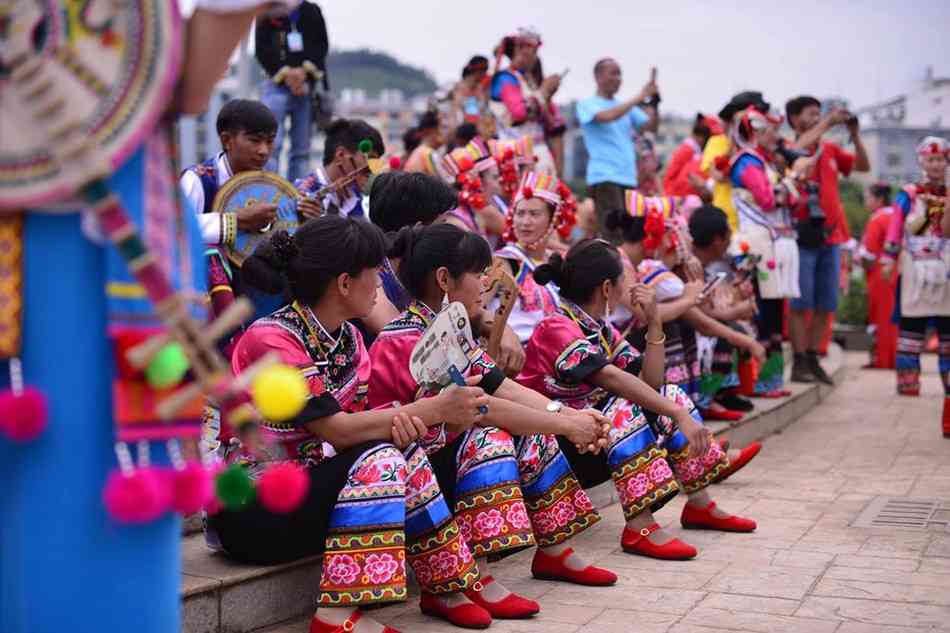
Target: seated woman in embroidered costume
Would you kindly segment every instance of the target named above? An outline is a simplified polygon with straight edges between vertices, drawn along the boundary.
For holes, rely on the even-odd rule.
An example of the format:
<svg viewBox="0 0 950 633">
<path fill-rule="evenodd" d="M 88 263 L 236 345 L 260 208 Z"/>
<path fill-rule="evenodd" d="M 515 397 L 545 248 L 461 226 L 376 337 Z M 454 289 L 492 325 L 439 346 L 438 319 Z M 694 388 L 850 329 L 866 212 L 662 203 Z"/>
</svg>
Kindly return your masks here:
<svg viewBox="0 0 950 633">
<path fill-rule="evenodd" d="M 556 283 L 561 301 L 558 313 L 541 320 L 526 348 L 526 364 L 518 380 L 526 386 L 578 408 L 596 408 L 612 421 L 607 450 L 599 455 L 582 455 L 568 442 L 560 441 L 561 448 L 586 487 L 613 478 L 627 523 L 620 541 L 625 552 L 665 559 L 687 559 L 696 556 L 696 549 L 666 534 L 655 521 L 653 513 L 681 489 L 689 496 L 680 521 L 687 528 L 748 532 L 756 529 L 755 521 L 723 513 L 712 499 L 706 487 L 729 466 L 726 456 L 704 427 L 689 397 L 676 386 L 664 385 L 664 338 L 654 302 L 647 301 L 644 317 L 649 323 L 646 353 L 642 355 L 607 321 L 610 305 L 617 305 L 624 290 L 621 257 L 617 248 L 600 239 L 588 239 L 575 244 L 564 258 L 557 254 L 533 273 L 540 284 Z"/>
<path fill-rule="evenodd" d="M 498 618 L 528 617 L 539 610 L 537 603 L 517 596 L 491 577 L 486 564 L 486 556 L 538 544 L 531 570 L 535 577 L 591 585 L 612 585 L 617 577 L 609 571 L 590 566 L 568 546 L 570 538 L 600 520 L 561 453 L 554 435 L 562 435 L 577 451 L 598 450 L 606 430 L 606 419 L 596 413 L 571 410 L 506 378 L 484 350 L 473 348 L 465 373 L 483 376 L 479 385 L 490 395 L 488 411 L 482 422 L 466 431 L 455 428 L 451 416 L 445 426 L 432 428 L 424 441 L 445 495 L 454 505 L 456 517 L 482 573 L 482 585 L 465 594 Z M 411 376 L 408 365 L 414 348 L 444 302 L 462 302 L 470 317 L 480 314 L 484 272 L 491 262 L 490 248 L 480 236 L 444 224 L 401 230 L 389 252 L 400 259 L 399 276 L 415 300 L 401 316 L 385 328 L 370 350 L 375 369 L 370 381 L 370 403 L 374 408 L 425 400 L 431 393 Z M 452 612 L 434 612 L 454 622 Z"/>
<path fill-rule="evenodd" d="M 555 232 L 563 238 L 568 237 L 576 221 L 575 214 L 576 204 L 569 188 L 557 178 L 536 172 L 527 172 L 515 193 L 504 236 L 507 244 L 496 252 L 495 256 L 507 260 L 519 289 L 517 301 L 508 318 L 507 322 L 523 344 L 527 343 L 533 330 L 544 317 L 556 313 L 558 304 L 557 288 L 552 284 L 541 285 L 535 282 L 533 271 L 551 255 L 551 242 Z M 494 300 L 489 309 L 497 307 L 498 301 Z"/>
<path fill-rule="evenodd" d="M 726 411 L 724 407 L 713 399 L 719 387 L 703 383 L 698 354 L 696 333 L 723 339 L 733 347 L 748 352 L 755 358 L 764 361 L 766 351 L 754 338 L 729 327 L 706 314 L 699 306 L 704 285 L 702 265 L 689 251 L 690 237 L 687 228 L 655 211 L 642 216 L 633 216 L 621 209 L 610 213 L 607 222 L 621 234 L 620 250 L 636 269 L 639 280 L 655 289 L 666 336 L 666 381 L 681 387 L 699 408 L 712 412 Z M 630 341 L 641 348 L 643 341 L 634 336 Z"/>
<path fill-rule="evenodd" d="M 406 405 L 398 411 L 364 411 L 371 364 L 361 336 L 348 319 L 363 317 L 372 309 L 379 283 L 377 273 L 386 252 L 383 232 L 368 222 L 331 215 L 305 222 L 292 237 L 281 231 L 244 263 L 248 283 L 266 289 L 283 284 L 293 302 L 250 325 L 231 358 L 234 370 L 239 372 L 269 352 L 276 352 L 281 361 L 301 371 L 311 392 L 300 414 L 285 422 L 265 421 L 261 431 L 277 447 L 273 460 L 292 460 L 308 469 L 311 485 L 302 506 L 287 514 L 273 514 L 254 502 L 242 511 L 225 510 L 211 516 L 208 523 L 227 555 L 254 564 L 275 564 L 322 552 L 324 556 L 318 608 L 311 623 L 311 633 L 396 631 L 364 616 L 361 607 L 406 599 L 406 560 L 415 568 L 425 597 L 439 603 L 456 604 L 467 602 L 461 592 L 475 585 L 479 574 L 438 486 L 425 452 L 414 442 L 429 427 L 450 416 L 462 428 L 481 419 L 477 411 L 488 399 L 479 387 L 452 388 L 435 398 Z M 237 450 L 226 459 L 247 462 L 253 475 L 260 465 Z"/>
</svg>

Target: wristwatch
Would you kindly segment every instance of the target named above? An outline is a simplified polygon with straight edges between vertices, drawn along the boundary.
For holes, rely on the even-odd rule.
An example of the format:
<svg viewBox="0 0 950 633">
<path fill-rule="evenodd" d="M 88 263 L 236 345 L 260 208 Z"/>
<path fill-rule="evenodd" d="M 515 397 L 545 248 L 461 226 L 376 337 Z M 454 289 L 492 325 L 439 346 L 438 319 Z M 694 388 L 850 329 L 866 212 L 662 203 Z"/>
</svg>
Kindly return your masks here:
<svg viewBox="0 0 950 633">
<path fill-rule="evenodd" d="M 546 405 L 546 411 L 553 413 L 559 413 L 563 407 L 563 403 L 559 401 L 553 400 Z"/>
</svg>

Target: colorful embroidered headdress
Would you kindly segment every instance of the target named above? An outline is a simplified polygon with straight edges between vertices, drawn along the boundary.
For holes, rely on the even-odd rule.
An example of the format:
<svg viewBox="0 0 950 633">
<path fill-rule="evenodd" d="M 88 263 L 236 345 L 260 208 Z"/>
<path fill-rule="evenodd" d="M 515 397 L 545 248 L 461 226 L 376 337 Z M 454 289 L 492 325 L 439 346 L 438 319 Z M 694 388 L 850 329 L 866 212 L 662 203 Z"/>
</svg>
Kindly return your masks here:
<svg viewBox="0 0 950 633">
<path fill-rule="evenodd" d="M 685 198 L 670 196 L 645 196 L 634 190 L 628 190 L 625 195 L 625 204 L 627 212 L 632 216 L 644 218 L 644 247 L 649 251 L 654 252 L 662 246 L 664 237 L 668 234 L 670 238 L 669 250 L 679 250 L 688 245 L 688 233 L 685 229 L 685 223 L 682 213 L 682 208 L 685 202 Z"/>
<path fill-rule="evenodd" d="M 548 229 L 538 242 L 543 243 L 555 229 L 564 240 L 569 237 L 572 229 L 576 222 L 576 213 L 577 203 L 569 187 L 556 177 L 551 175 L 537 172 L 529 172 L 524 175 L 518 188 L 508 214 L 503 239 L 507 242 L 517 241 L 513 225 L 513 217 L 518 204 L 523 200 L 537 197 L 551 204 L 554 209 Z"/>
<path fill-rule="evenodd" d="M 501 187 L 510 201 L 514 196 L 521 177 L 520 173 L 522 169 L 532 166 L 536 163 L 533 148 L 533 139 L 529 136 L 524 136 L 519 139 L 499 140 L 492 139 L 488 141 L 488 146 L 499 167 L 499 178 Z"/>
<path fill-rule="evenodd" d="M 475 138 L 463 147 L 457 148 L 451 152 L 444 158 L 443 163 L 446 173 L 453 178 L 460 189 L 459 198 L 460 202 L 473 209 L 477 210 L 485 207 L 487 203 L 483 192 L 481 179 L 479 174 L 486 170 L 498 166 L 484 142 L 480 138 Z"/>
<path fill-rule="evenodd" d="M 916 149 L 918 160 L 922 159 L 926 156 L 935 155 L 942 155 L 950 159 L 950 142 L 941 137 L 933 136 L 926 136 L 920 143 Z"/>
</svg>

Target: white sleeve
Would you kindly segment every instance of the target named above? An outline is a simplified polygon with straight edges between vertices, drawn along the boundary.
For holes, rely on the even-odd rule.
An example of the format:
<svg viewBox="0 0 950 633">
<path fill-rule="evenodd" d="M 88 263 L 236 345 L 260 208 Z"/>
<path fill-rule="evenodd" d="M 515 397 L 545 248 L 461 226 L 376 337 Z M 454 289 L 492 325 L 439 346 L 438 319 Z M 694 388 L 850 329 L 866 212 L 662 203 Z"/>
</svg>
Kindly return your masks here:
<svg viewBox="0 0 950 633">
<path fill-rule="evenodd" d="M 197 175 L 190 171 L 186 171 L 180 178 L 180 187 L 183 198 L 187 201 L 186 208 L 190 207 L 196 213 L 203 243 L 219 245 L 222 237 L 221 216 L 216 213 L 203 213 L 204 205 L 204 190 Z"/>
<path fill-rule="evenodd" d="M 658 282 L 655 287 L 656 295 L 656 300 L 659 302 L 671 300 L 679 298 L 683 293 L 685 289 L 685 283 L 673 274 L 664 275 Z"/>
</svg>

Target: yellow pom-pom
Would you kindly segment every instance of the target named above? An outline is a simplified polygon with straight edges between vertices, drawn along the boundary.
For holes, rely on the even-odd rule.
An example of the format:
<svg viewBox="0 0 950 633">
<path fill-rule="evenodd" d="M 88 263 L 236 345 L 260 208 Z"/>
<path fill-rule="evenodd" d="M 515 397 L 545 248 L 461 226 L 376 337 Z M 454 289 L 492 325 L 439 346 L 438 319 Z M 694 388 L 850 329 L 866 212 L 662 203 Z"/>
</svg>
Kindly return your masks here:
<svg viewBox="0 0 950 633">
<path fill-rule="evenodd" d="M 306 381 L 298 370 L 283 364 L 276 364 L 261 371 L 254 379 L 252 385 L 252 396 L 255 406 L 264 418 L 271 421 L 283 421 L 291 418 L 298 414 L 304 407 L 308 393 Z"/>
</svg>

